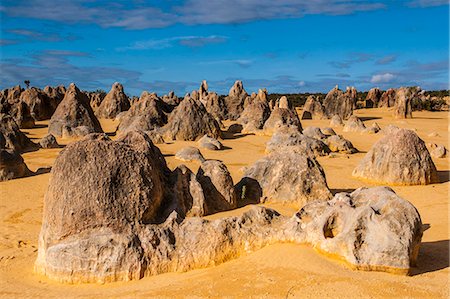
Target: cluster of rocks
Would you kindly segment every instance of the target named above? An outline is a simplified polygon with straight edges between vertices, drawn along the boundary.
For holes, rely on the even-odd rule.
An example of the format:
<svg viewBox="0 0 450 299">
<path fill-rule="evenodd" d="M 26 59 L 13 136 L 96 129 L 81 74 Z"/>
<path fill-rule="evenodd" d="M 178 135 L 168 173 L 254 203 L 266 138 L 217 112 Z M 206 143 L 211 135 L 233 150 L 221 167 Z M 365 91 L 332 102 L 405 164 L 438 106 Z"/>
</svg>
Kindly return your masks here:
<svg viewBox="0 0 450 299">
<path fill-rule="evenodd" d="M 221 161 L 203 159 L 196 174 L 183 165 L 170 172 L 160 151 L 143 131 L 130 131 L 113 142 L 105 134 L 90 134 L 80 141 L 69 144 L 56 159 L 46 195 L 35 270 L 57 280 L 67 282 L 105 282 L 137 279 L 166 272 L 187 270 L 214 265 L 277 242 L 307 243 L 322 252 L 340 257 L 355 269 L 384 271 L 407 274 L 416 260 L 422 235 L 422 225 L 419 213 L 410 203 L 396 195 L 391 189 L 384 187 L 358 189 L 352 193 L 339 193 L 333 197 L 327 186 L 324 171 L 312 155 L 286 150 L 271 153 L 248 168 L 243 179 L 235 185 L 225 165 Z M 283 216 L 273 210 L 261 207 L 254 207 L 239 217 L 227 217 L 210 221 L 198 217 L 208 214 L 235 208 L 246 202 L 260 198 L 295 203 L 302 208 L 292 217 Z"/>
<path fill-rule="evenodd" d="M 308 97 L 303 109 L 302 119 L 322 119 L 326 118 L 330 119 L 336 116 L 340 117 L 340 119 L 348 119 L 352 115 L 355 108 L 356 107 L 357 93 L 356 89 L 353 87 L 347 87 L 347 90 L 344 92 L 337 87 L 336 85 L 333 89 L 328 92 L 322 104 L 319 99 L 313 96 Z"/>
</svg>

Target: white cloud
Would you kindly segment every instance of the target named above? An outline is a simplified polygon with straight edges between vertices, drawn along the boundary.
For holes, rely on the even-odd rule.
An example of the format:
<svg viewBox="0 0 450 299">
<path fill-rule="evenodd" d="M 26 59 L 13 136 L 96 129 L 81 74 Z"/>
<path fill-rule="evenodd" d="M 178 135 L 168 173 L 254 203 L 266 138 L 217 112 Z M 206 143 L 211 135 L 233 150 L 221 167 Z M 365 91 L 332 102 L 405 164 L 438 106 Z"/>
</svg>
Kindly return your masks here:
<svg viewBox="0 0 450 299">
<path fill-rule="evenodd" d="M 155 39 L 135 42 L 129 46 L 117 48 L 116 51 L 139 50 L 148 50 L 150 49 L 155 50 L 159 50 L 168 48 L 172 47 L 176 44 L 188 47 L 202 47 L 209 44 L 214 44 L 223 43 L 227 41 L 228 37 L 215 35 L 208 36 L 182 36 L 160 39 Z"/>
<path fill-rule="evenodd" d="M 387 83 L 392 81 L 395 77 L 396 76 L 390 73 L 383 73 L 385 74 L 381 74 L 373 75 L 370 81 L 372 83 Z"/>
</svg>

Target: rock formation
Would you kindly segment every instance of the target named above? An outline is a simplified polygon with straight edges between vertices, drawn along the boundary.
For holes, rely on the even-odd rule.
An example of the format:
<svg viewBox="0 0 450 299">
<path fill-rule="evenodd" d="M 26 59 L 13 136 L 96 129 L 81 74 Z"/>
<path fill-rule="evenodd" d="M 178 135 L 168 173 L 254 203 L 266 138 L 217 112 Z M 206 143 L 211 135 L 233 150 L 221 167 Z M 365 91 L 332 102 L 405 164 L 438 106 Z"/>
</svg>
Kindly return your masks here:
<svg viewBox="0 0 450 299">
<path fill-rule="evenodd" d="M 128 111 L 124 112 L 120 119 L 119 125 L 117 129 L 118 132 L 124 132 L 132 130 L 136 130 L 149 131 L 164 126 L 167 122 L 167 117 L 163 110 L 163 102 L 154 94 L 144 91 L 138 100 L 133 103 Z"/>
<path fill-rule="evenodd" d="M 387 108 L 392 107 L 395 105 L 395 101 L 396 93 L 395 89 L 391 88 L 390 88 L 383 93 L 378 104 L 378 107 L 385 107 Z"/>
<path fill-rule="evenodd" d="M 373 88 L 369 90 L 365 100 L 364 102 L 364 106 L 365 108 L 369 108 L 378 107 L 378 104 L 381 98 L 382 94 L 381 90 L 378 88 Z"/>
<path fill-rule="evenodd" d="M 358 151 L 349 140 L 346 139 L 339 135 L 332 135 L 325 139 L 324 142 L 327 145 L 331 152 L 338 152 L 342 153 L 351 154 L 358 152 Z"/>
<path fill-rule="evenodd" d="M 387 131 L 385 136 L 373 145 L 369 152 L 365 156 L 353 172 L 353 176 L 371 181 L 385 184 L 400 185 L 421 185 L 439 182 L 436 168 L 426 147 L 424 142 L 418 137 L 416 133 L 410 130 L 391 127 Z"/>
<path fill-rule="evenodd" d="M 280 108 L 275 107 L 272 111 L 269 118 L 268 118 L 263 127 L 264 132 L 269 135 L 273 134 L 276 131 L 280 128 L 286 126 L 292 126 L 296 127 L 302 133 L 302 126 L 299 119 L 297 114 L 294 110 L 290 109 Z"/>
<path fill-rule="evenodd" d="M 214 138 L 218 138 L 221 134 L 219 125 L 215 119 L 208 113 L 203 105 L 189 96 L 187 96 L 174 111 L 170 114 L 168 122 L 164 129 L 164 137 L 170 140 L 187 140 L 194 141 L 204 136 L 205 134 Z"/>
<path fill-rule="evenodd" d="M 283 127 L 273 134 L 271 139 L 267 142 L 266 147 L 266 153 L 270 153 L 275 152 L 286 149 L 303 154 L 307 153 L 308 155 L 315 156 L 323 156 L 329 154 L 330 150 L 325 143 L 320 140 L 306 136 L 302 134 L 294 127 Z"/>
<path fill-rule="evenodd" d="M 60 96 L 56 98 L 51 98 L 43 91 L 34 87 L 30 87 L 32 88 L 27 89 L 21 93 L 20 97 L 20 101 L 25 103 L 29 107 L 31 115 L 35 120 L 43 120 L 50 119 L 57 107 L 61 100 Z"/>
<path fill-rule="evenodd" d="M 35 120 L 31 114 L 30 108 L 29 107 L 26 103 L 19 101 L 19 102 L 11 106 L 10 106 L 8 114 L 12 116 L 14 119 L 19 128 L 23 129 L 27 129 L 32 128 L 35 126 Z"/>
<path fill-rule="evenodd" d="M 360 188 L 351 193 L 337 193 L 331 201 L 318 201 L 307 204 L 296 214 L 297 220 L 303 229 L 306 241 L 313 245 L 315 249 L 327 255 L 338 257 L 353 269 L 371 271 L 383 271 L 401 274 L 408 274 L 411 267 L 415 266 L 419 251 L 422 235 L 422 223 L 419 213 L 413 205 L 400 197 L 391 189 L 387 187 L 376 187 L 372 188 Z"/>
<path fill-rule="evenodd" d="M 381 129 L 379 125 L 377 124 L 379 123 L 374 122 L 370 127 L 366 128 L 364 132 L 371 134 L 375 134 L 379 132 L 380 130 L 381 132 Z"/>
<path fill-rule="evenodd" d="M 326 135 L 322 133 L 321 129 L 317 127 L 314 127 L 310 126 L 312 127 L 308 127 L 303 130 L 302 134 L 308 137 L 309 137 L 321 140 L 321 139 L 325 139 L 327 137 Z"/>
<path fill-rule="evenodd" d="M 314 96 L 310 95 L 307 99 L 303 108 L 302 120 L 303 119 L 321 119 L 326 118 L 322 104 Z M 311 117 L 312 118 L 306 118 L 307 116 L 306 115 L 308 112 Z"/>
<path fill-rule="evenodd" d="M 244 109 L 244 102 L 248 95 L 243 86 L 242 81 L 237 80 L 231 88 L 228 96 L 224 100 L 227 112 L 226 119 L 235 120 L 239 118 L 241 114 Z"/>
<path fill-rule="evenodd" d="M 109 92 L 105 97 L 98 108 L 96 114 L 99 118 L 103 118 L 114 119 L 120 112 L 127 111 L 130 107 L 130 102 L 124 91 L 123 87 L 120 83 L 116 82 L 112 85 L 111 89 Z"/>
<path fill-rule="evenodd" d="M 344 128 L 343 127 L 343 132 L 363 132 L 367 129 L 366 128 L 363 122 L 357 116 L 353 115 L 346 121 Z"/>
<path fill-rule="evenodd" d="M 49 133 L 59 137 L 83 136 L 92 133 L 96 132 L 98 133 L 103 132 L 101 126 L 90 105 L 89 100 L 86 95 L 79 90 L 74 83 L 71 83 L 66 93 L 62 102 L 58 106 L 49 123 Z"/>
<path fill-rule="evenodd" d="M 223 147 L 222 143 L 216 139 L 208 136 L 206 135 L 204 135 L 198 142 L 199 146 L 202 148 L 204 148 L 210 150 L 221 150 Z"/>
<path fill-rule="evenodd" d="M 209 160 L 202 162 L 196 177 L 202 187 L 206 201 L 208 214 L 221 211 L 233 209 L 237 207 L 237 201 L 233 181 L 229 172 L 224 163 L 216 160 Z"/>
<path fill-rule="evenodd" d="M 339 115 L 335 115 L 331 118 L 330 123 L 330 127 L 335 127 L 333 128 L 344 126 L 344 124 L 342 119 Z"/>
<path fill-rule="evenodd" d="M 243 132 L 254 132 L 263 128 L 264 124 L 269 117 L 271 113 L 267 100 L 267 93 L 260 89 L 258 95 L 247 104 L 237 122 L 243 126 Z"/>
<path fill-rule="evenodd" d="M 287 147 L 285 147 L 273 152 L 257 161 L 251 166 L 246 169 L 244 176 L 256 180 L 262 188 L 263 194 L 267 201 L 292 203 L 301 207 L 310 201 L 319 199 L 326 200 L 330 198 L 331 194 L 328 188 L 324 172 L 322 168 L 315 158 L 305 152 L 302 154 Z"/>
<path fill-rule="evenodd" d="M 447 155 L 448 150 L 445 147 L 445 146 L 432 143 L 427 144 L 427 145 L 430 150 L 430 153 L 433 158 L 445 158 Z"/>
<path fill-rule="evenodd" d="M 343 119 L 348 119 L 353 113 L 354 106 L 356 102 L 356 90 L 352 87 L 348 87 L 345 93 L 338 89 L 337 85 L 336 87 L 331 90 L 326 96 L 323 103 L 324 110 L 325 114 L 328 118 L 332 118 L 335 115 L 339 115 Z"/>
<path fill-rule="evenodd" d="M 278 107 L 281 108 L 288 109 L 292 109 L 292 105 L 291 104 L 287 98 L 286 96 L 282 96 L 279 100 L 279 104 Z"/>
<path fill-rule="evenodd" d="M 27 176 L 32 173 L 28 168 L 20 154 L 12 149 L 4 148 L 0 148 L 0 181 L 4 181 Z"/>
<path fill-rule="evenodd" d="M 0 114 L 0 149 L 8 148 L 20 153 L 37 150 L 39 146 L 30 140 L 19 128 L 12 117 L 6 114 Z"/>
<path fill-rule="evenodd" d="M 176 151 L 175 158 L 182 161 L 188 162 L 193 161 L 197 161 L 201 162 L 205 161 L 205 160 L 199 149 L 195 147 L 189 146 Z"/>
<path fill-rule="evenodd" d="M 113 196 L 107 197 L 95 188 L 91 196 L 83 196 L 86 187 L 72 194 L 74 186 L 61 181 L 63 169 L 56 164 L 45 200 L 43 222 L 39 240 L 38 257 L 35 264 L 36 271 L 56 280 L 66 282 L 105 282 L 138 279 L 147 276 L 176 271 L 180 272 L 198 268 L 209 267 L 277 242 L 309 243 L 320 252 L 335 256 L 347 262 L 348 267 L 362 270 L 383 271 L 406 274 L 415 263 L 422 235 L 422 225 L 419 214 L 413 205 L 397 196 L 391 189 L 385 187 L 361 188 L 350 194 L 340 192 L 330 202 L 320 196 L 306 205 L 292 217 L 283 216 L 273 210 L 261 207 L 254 207 L 240 216 L 227 217 L 215 220 L 207 220 L 195 217 L 180 219 L 177 209 L 160 224 L 151 224 L 151 214 L 156 198 L 125 192 L 123 197 Z M 192 210 L 192 206 L 201 207 L 204 203 L 194 191 L 201 188 L 187 168 L 181 166 L 173 178 L 181 184 L 179 192 L 192 194 L 192 200 L 186 208 L 187 212 L 202 213 L 198 210 Z M 142 182 L 147 187 L 140 193 L 158 195 L 158 189 Z M 59 158 L 69 154 L 67 148 Z M 137 178 L 141 178 L 142 174 L 136 173 Z M 152 175 L 151 180 L 158 181 Z"/>
<path fill-rule="evenodd" d="M 51 134 L 47 134 L 47 135 L 40 139 L 39 143 L 40 147 L 45 149 L 54 148 L 59 148 L 60 146 L 57 141 L 55 137 Z"/>
<path fill-rule="evenodd" d="M 399 88 L 396 92 L 394 110 L 394 117 L 398 119 L 411 118 L 412 118 L 412 111 L 411 102 L 414 96 L 416 96 L 416 90 L 415 88 L 411 88 L 401 87 L 403 88 Z"/>
</svg>

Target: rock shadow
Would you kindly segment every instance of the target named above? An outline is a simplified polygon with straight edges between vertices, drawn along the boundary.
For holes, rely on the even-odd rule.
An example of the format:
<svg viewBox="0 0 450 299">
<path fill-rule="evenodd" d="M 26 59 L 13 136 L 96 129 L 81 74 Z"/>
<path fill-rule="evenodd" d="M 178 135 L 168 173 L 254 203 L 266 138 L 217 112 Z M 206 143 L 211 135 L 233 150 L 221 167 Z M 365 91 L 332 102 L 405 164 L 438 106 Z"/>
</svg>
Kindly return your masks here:
<svg viewBox="0 0 450 299">
<path fill-rule="evenodd" d="M 444 240 L 429 242 L 422 242 L 421 244 L 417 261 L 417 267 L 411 269 L 411 275 L 413 276 L 436 271 L 444 269 L 449 267 L 449 246 L 450 240 L 446 239 L 448 240 Z"/>
<path fill-rule="evenodd" d="M 437 171 L 438 175 L 439 183 L 445 183 L 450 181 L 450 170 L 445 170 L 443 171 Z"/>
<path fill-rule="evenodd" d="M 243 177 L 235 186 L 235 190 L 237 198 L 238 204 L 238 208 L 244 207 L 244 206 L 252 204 L 258 204 L 261 202 L 262 194 L 262 189 L 258 181 L 252 178 L 247 177 Z"/>
<path fill-rule="evenodd" d="M 222 138 L 223 139 L 225 140 L 230 139 L 237 139 L 242 138 L 249 135 L 256 135 L 253 133 L 244 133 L 232 134 L 224 132 Z"/>
<path fill-rule="evenodd" d="M 375 120 L 382 119 L 381 117 L 372 117 L 369 116 L 365 117 L 359 117 L 360 120 L 363 121 Z"/>
<path fill-rule="evenodd" d="M 338 193 L 343 193 L 341 192 L 350 193 L 356 190 L 357 189 L 347 189 L 343 188 L 345 189 L 330 189 L 330 191 L 333 195 L 333 196 L 337 194 Z"/>
</svg>

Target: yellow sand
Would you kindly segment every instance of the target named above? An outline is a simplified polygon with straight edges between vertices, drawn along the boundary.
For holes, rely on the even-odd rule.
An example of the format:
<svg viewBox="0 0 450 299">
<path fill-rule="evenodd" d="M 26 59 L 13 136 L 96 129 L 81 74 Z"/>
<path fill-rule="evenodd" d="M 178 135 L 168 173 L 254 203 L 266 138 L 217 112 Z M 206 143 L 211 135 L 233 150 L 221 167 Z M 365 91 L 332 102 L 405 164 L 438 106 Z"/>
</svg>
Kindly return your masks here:
<svg viewBox="0 0 450 299">
<path fill-rule="evenodd" d="M 170 273 L 152 277 L 146 277 L 138 281 L 122 282 L 100 285 L 93 284 L 73 285 L 60 284 L 32 272 L 33 264 L 37 254 L 37 240 L 41 224 L 43 201 L 50 174 L 45 174 L 0 183 L 0 297 L 95 297 L 99 298 L 110 297 L 217 297 L 222 296 L 245 297 L 309 297 L 313 298 L 330 297 L 386 297 L 447 298 L 449 285 L 448 175 L 450 167 L 448 159 L 435 159 L 442 183 L 425 186 L 393 186 L 397 193 L 414 204 L 421 214 L 423 223 L 429 226 L 424 235 L 417 266 L 410 277 L 377 272 L 354 271 L 331 259 L 319 254 L 307 246 L 288 244 L 277 244 L 212 268 L 194 270 L 186 273 Z M 357 116 L 366 118 L 366 127 L 375 121 L 383 128 L 389 124 L 417 130 L 418 135 L 426 141 L 448 145 L 448 112 L 414 112 L 414 120 L 396 120 L 391 117 L 391 112 L 379 109 L 357 110 Z M 337 129 L 362 152 L 352 155 L 339 155 L 335 158 L 321 157 L 319 161 L 325 170 L 329 186 L 334 191 L 373 185 L 350 177 L 352 170 L 381 134 L 342 133 L 341 129 Z M 248 135 L 241 138 L 224 140 L 223 144 L 230 148 L 223 151 L 202 150 L 205 158 L 222 160 L 226 163 L 236 184 L 242 176 L 240 169 L 251 164 L 264 155 L 265 143 L 269 137 Z M 47 149 L 22 155 L 31 170 L 51 165 L 61 149 Z M 158 146 L 166 156 L 169 167 L 173 168 L 182 163 L 173 157 L 177 150 L 187 145 L 196 145 L 195 142 L 176 142 Z M 35 141 L 47 133 L 46 122 L 39 122 L 40 128 L 25 130 Z M 266 205 L 276 209 L 284 214 L 290 215 L 297 211 L 292 206 Z M 212 219 L 228 215 L 238 215 L 249 208 L 246 207 L 206 217 Z M 328 126 L 329 121 L 302 120 L 303 126 Z M 106 132 L 112 132 L 117 124 L 113 121 L 101 121 Z M 184 163 L 196 173 L 199 164 L 195 163 Z M 438 132 L 438 137 L 428 137 L 431 132 Z M 57 140 L 62 144 L 66 144 L 71 140 Z"/>
</svg>

